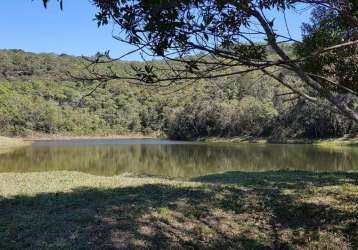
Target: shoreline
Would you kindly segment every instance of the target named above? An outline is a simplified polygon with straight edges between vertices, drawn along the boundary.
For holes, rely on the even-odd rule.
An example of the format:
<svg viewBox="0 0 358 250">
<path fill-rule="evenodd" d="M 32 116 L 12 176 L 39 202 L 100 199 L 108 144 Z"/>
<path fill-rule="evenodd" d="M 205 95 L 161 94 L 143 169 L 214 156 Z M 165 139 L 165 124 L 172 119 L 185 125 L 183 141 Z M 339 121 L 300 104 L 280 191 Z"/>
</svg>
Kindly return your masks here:
<svg viewBox="0 0 358 250">
<path fill-rule="evenodd" d="M 237 137 L 225 138 L 215 137 L 201 138 L 196 141 L 202 142 L 209 143 L 235 143 L 240 144 L 238 143 L 261 144 L 280 144 L 291 145 L 295 144 L 320 146 L 325 147 L 358 147 L 358 136 L 353 136 L 351 137 L 330 138 L 326 139 L 290 139 L 276 140 L 272 140 L 268 138 L 261 137 L 257 138 L 249 137 Z"/>
<path fill-rule="evenodd" d="M 17 138 L 12 138 L 0 136 L 0 154 L 9 152 L 17 148 L 19 148 L 31 145 L 31 142 L 27 141 L 23 139 Z"/>
<path fill-rule="evenodd" d="M 261 137 L 230 137 L 226 138 L 220 137 L 209 137 L 199 138 L 193 141 L 187 141 L 190 142 L 195 142 L 212 144 L 221 143 L 246 144 L 244 143 L 255 144 L 284 144 L 288 145 L 295 144 L 303 144 L 327 147 L 358 147 L 358 136 L 354 135 L 355 136 L 347 136 L 338 138 L 320 139 L 291 139 L 273 140 L 269 138 Z M 10 149 L 16 147 L 32 145 L 30 143 L 35 141 L 58 140 L 78 140 L 101 139 L 105 140 L 116 139 L 164 139 L 171 140 L 163 136 L 160 136 L 158 133 L 154 134 L 145 135 L 138 133 L 131 134 L 118 135 L 114 134 L 102 135 L 101 134 L 95 135 L 85 135 L 63 134 L 34 134 L 23 136 L 8 137 L 0 136 L 0 149 Z"/>
<path fill-rule="evenodd" d="M 37 141 L 56 140 L 74 140 L 101 139 L 160 139 L 160 137 L 151 136 L 139 135 L 118 135 L 98 136 L 85 136 L 87 135 L 82 136 L 64 135 L 51 135 L 49 136 L 23 137 L 23 140 L 28 141 Z"/>
<path fill-rule="evenodd" d="M 22 138 L 15 138 L 0 136 L 0 149 L 5 149 L 15 147 L 27 146 L 25 145 L 31 144 Z"/>
</svg>

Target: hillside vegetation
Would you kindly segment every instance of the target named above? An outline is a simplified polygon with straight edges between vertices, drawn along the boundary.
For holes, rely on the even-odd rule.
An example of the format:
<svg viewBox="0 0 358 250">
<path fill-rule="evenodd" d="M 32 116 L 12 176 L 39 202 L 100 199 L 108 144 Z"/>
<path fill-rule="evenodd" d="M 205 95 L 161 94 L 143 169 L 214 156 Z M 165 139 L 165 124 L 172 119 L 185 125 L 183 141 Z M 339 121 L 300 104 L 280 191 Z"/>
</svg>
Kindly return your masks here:
<svg viewBox="0 0 358 250">
<path fill-rule="evenodd" d="M 98 82 L 74 81 L 66 72 L 76 75 L 83 71 L 86 62 L 82 58 L 63 55 L 26 53 L 20 50 L 1 50 L 0 55 L 0 133 L 4 135 L 24 135 L 35 132 L 44 133 L 96 134 L 161 133 L 173 138 L 190 140 L 202 137 L 214 136 L 219 137 L 239 136 L 270 137 L 274 139 L 289 138 L 316 138 L 339 137 L 357 130 L 353 123 L 347 120 L 323 105 L 318 106 L 290 96 L 287 90 L 256 72 L 234 77 L 223 78 L 216 80 L 202 80 L 194 84 L 180 83 L 176 86 L 168 88 L 143 87 L 122 81 L 113 81 L 101 86 L 93 94 L 88 95 Z M 118 62 L 113 65 L 115 70 L 124 74 L 138 62 Z"/>
</svg>

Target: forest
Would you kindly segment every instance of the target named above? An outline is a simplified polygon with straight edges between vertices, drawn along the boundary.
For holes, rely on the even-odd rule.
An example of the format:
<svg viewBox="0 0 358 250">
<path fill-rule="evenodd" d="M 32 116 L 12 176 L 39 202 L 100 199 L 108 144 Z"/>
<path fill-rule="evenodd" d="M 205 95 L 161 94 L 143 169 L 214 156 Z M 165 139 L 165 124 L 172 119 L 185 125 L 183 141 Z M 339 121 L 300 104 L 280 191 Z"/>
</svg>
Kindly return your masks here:
<svg viewBox="0 0 358 250">
<path fill-rule="evenodd" d="M 292 97 L 289 91 L 271 79 L 256 71 L 238 76 L 230 76 L 218 79 L 203 79 L 193 84 L 183 84 L 173 87 L 162 88 L 138 85 L 123 80 L 107 82 L 94 90 L 96 82 L 76 80 L 71 76 L 82 72 L 88 62 L 84 58 L 65 55 L 28 53 L 21 50 L 0 50 L 0 113 L 0 133 L 10 135 L 25 135 L 33 133 L 68 134 L 82 135 L 87 134 L 127 134 L 131 133 L 158 134 L 174 139 L 193 140 L 204 137 L 232 137 L 241 136 L 264 137 L 273 139 L 298 138 L 322 138 L 337 137 L 356 132 L 358 128 L 355 124 L 325 105 L 326 101 L 321 100 L 319 105 L 308 102 L 302 98 Z M 125 73 L 132 68 L 142 63 L 124 61 L 113 63 L 117 71 Z M 293 50 L 292 46 L 286 46 L 286 50 Z"/>
</svg>

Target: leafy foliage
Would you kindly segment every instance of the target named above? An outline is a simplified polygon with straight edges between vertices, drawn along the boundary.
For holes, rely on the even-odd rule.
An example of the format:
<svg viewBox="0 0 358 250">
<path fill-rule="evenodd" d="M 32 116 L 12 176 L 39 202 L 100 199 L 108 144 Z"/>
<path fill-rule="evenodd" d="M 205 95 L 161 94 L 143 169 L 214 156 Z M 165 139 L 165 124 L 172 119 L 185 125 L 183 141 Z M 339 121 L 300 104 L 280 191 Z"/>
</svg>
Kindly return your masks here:
<svg viewBox="0 0 358 250">
<path fill-rule="evenodd" d="M 347 24 L 344 19 L 335 12 L 324 7 L 320 7 L 315 9 L 312 14 L 311 23 L 303 25 L 304 38 L 302 43 L 297 44 L 296 50 L 298 54 L 303 57 L 307 57 L 307 59 L 304 63 L 305 70 L 316 75 L 321 75 L 326 77 L 324 83 L 327 88 L 335 89 L 337 91 L 345 93 L 349 90 L 358 91 L 358 47 L 349 47 L 338 50 L 334 50 L 320 54 L 314 57 L 310 57 L 311 51 L 317 51 L 333 45 L 339 44 L 343 42 L 348 42 L 358 38 L 358 26 L 354 26 Z M 336 81 L 339 84 L 331 84 Z"/>
</svg>

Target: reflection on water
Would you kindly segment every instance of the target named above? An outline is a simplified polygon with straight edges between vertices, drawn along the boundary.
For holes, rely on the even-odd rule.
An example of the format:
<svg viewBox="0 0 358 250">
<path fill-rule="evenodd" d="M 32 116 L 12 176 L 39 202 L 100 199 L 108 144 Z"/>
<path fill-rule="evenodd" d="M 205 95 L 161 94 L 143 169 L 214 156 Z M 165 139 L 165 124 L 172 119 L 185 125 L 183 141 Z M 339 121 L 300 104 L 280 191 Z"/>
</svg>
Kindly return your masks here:
<svg viewBox="0 0 358 250">
<path fill-rule="evenodd" d="M 315 171 L 358 171 L 358 150 L 351 148 L 336 150 L 324 149 L 309 145 L 272 145 L 242 144 L 238 145 L 228 144 L 209 144 L 174 142 L 162 140 L 72 140 L 70 141 L 54 141 L 36 142 L 33 146 L 22 148 L 10 153 L 0 155 L 0 172 L 20 172 L 66 170 L 80 171 L 93 174 L 108 176 L 126 173 L 167 176 L 168 177 L 187 177 L 200 176 L 218 172 L 237 170 L 238 171 L 258 171 L 288 169 Z"/>
</svg>

